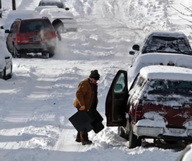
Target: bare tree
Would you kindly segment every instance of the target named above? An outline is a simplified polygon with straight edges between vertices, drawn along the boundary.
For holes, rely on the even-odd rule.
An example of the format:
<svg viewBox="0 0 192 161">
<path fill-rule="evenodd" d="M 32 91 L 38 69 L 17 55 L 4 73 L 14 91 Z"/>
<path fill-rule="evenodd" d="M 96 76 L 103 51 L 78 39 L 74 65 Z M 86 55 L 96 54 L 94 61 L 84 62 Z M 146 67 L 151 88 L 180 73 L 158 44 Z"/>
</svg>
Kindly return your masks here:
<svg viewBox="0 0 192 161">
<path fill-rule="evenodd" d="M 16 0 L 12 0 L 12 10 L 16 10 Z"/>
</svg>

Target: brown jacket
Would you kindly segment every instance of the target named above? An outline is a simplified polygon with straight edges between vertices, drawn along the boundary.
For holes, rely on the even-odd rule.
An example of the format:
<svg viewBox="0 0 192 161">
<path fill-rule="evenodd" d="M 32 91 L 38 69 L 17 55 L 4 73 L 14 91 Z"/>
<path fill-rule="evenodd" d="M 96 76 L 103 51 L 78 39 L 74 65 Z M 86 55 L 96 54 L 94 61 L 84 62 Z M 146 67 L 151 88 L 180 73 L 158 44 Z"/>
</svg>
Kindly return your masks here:
<svg viewBox="0 0 192 161">
<path fill-rule="evenodd" d="M 76 94 L 76 98 L 73 105 L 78 109 L 82 106 L 86 106 L 84 107 L 88 110 L 92 108 L 94 107 L 92 106 L 96 106 L 93 108 L 96 108 L 98 102 L 97 95 L 97 85 L 94 85 L 90 83 L 89 78 L 86 79 L 81 82 L 80 83 L 77 90 Z M 95 86 L 96 88 L 93 87 Z"/>
</svg>

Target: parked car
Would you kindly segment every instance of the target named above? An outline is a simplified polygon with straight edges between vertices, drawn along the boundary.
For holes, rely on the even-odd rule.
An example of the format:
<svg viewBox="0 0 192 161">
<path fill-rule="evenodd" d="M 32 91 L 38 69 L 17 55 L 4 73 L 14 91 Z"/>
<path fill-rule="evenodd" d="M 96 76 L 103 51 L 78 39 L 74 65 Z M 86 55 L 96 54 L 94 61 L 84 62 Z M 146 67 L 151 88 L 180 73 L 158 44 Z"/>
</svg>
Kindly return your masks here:
<svg viewBox="0 0 192 161">
<path fill-rule="evenodd" d="M 189 41 L 187 37 L 184 33 L 180 32 L 153 32 L 147 36 L 141 46 L 137 44 L 133 45 L 132 49 L 134 50 L 129 52 L 131 55 L 135 55 L 135 57 L 141 54 L 154 53 L 172 53 L 177 54 L 192 55 L 192 50 Z"/>
<path fill-rule="evenodd" d="M 5 30 L 5 33 L 9 33 L 8 34 L 6 41 L 7 48 L 9 52 L 14 56 L 12 57 L 21 57 L 21 56 L 31 52 L 36 53 L 41 52 L 43 56 L 50 57 L 54 55 L 55 46 L 56 48 L 57 35 L 55 30 L 48 18 L 33 18 L 31 19 L 19 19 L 15 20 L 11 26 L 10 30 Z"/>
<path fill-rule="evenodd" d="M 178 161 L 191 161 L 192 159 L 191 160 L 192 156 L 192 144 L 189 145 L 183 150 L 181 154 L 177 160 Z"/>
<path fill-rule="evenodd" d="M 57 6 L 58 8 L 62 8 L 68 10 L 70 9 L 66 7 L 65 7 L 64 3 L 60 0 L 42 0 L 40 1 L 38 6 Z"/>
<path fill-rule="evenodd" d="M 1 52 L 0 57 L 0 78 L 4 79 L 5 80 L 12 78 L 12 66 L 13 68 L 12 61 L 12 56 L 8 53 Z"/>
<path fill-rule="evenodd" d="M 191 118 L 192 114 L 192 69 L 173 66 L 155 65 L 151 65 L 142 68 L 128 91 L 127 76 L 127 71 L 122 70 L 118 71 L 110 87 L 106 100 L 106 110 L 107 126 L 118 126 L 120 136 L 126 137 L 129 141 L 129 148 L 133 148 L 141 145 L 143 139 L 147 138 L 162 139 L 168 142 L 176 142 L 180 140 L 185 141 L 187 143 L 192 141 L 192 122 Z"/>
<path fill-rule="evenodd" d="M 35 10 L 40 17 L 48 17 L 55 29 L 58 33 L 60 35 L 61 33 L 72 32 L 76 32 L 77 30 L 77 23 L 72 13 L 69 11 L 62 8 L 53 7 L 49 6 L 38 6 L 40 7 L 36 7 Z"/>
</svg>

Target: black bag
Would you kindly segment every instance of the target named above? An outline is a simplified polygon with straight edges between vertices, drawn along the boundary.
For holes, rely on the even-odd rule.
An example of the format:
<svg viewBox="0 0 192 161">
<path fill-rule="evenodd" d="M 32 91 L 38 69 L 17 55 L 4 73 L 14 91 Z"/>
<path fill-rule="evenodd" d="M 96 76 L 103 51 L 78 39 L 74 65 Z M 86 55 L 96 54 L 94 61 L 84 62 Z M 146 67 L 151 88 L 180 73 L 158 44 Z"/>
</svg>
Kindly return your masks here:
<svg viewBox="0 0 192 161">
<path fill-rule="evenodd" d="M 82 110 L 84 111 L 79 111 L 74 114 L 74 115 L 69 118 L 69 120 L 73 125 L 77 131 L 82 131 L 86 130 L 88 132 L 92 130 L 93 128 L 91 124 L 93 121 L 93 120 L 88 113 L 89 112 Z"/>
<path fill-rule="evenodd" d="M 103 119 L 99 112 L 96 110 L 94 110 L 90 112 L 90 115 L 93 120 L 94 120 L 91 124 L 93 128 L 93 130 L 96 134 L 97 133 L 104 129 L 104 125 L 102 123 Z"/>
<path fill-rule="evenodd" d="M 97 110 L 86 112 L 88 111 L 82 110 L 84 111 L 79 111 L 74 114 L 74 115 L 69 118 L 69 120 L 73 125 L 77 131 L 81 131 L 86 130 L 88 132 L 92 130 L 96 133 L 100 132 L 104 127 L 104 125 L 102 123 L 103 119 L 102 117 Z"/>
</svg>

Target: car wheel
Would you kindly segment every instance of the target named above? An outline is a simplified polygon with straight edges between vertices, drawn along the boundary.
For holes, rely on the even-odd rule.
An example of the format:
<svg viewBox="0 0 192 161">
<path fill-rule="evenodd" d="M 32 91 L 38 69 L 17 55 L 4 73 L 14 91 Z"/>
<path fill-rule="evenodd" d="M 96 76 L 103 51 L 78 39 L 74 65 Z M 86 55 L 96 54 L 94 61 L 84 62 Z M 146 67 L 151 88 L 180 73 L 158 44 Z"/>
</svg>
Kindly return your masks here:
<svg viewBox="0 0 192 161">
<path fill-rule="evenodd" d="M 12 56 L 15 58 L 17 57 L 21 57 L 20 53 L 18 51 L 15 46 L 14 44 L 13 48 L 13 52 Z"/>
<path fill-rule="evenodd" d="M 123 128 L 124 127 L 119 126 L 118 129 L 118 135 L 127 140 L 128 140 L 129 136 Z"/>
<path fill-rule="evenodd" d="M 43 52 L 42 53 L 42 57 L 46 59 L 50 57 L 50 53 L 45 51 Z"/>
<path fill-rule="evenodd" d="M 134 148 L 138 146 L 141 146 L 141 138 L 138 138 L 133 132 L 132 126 L 130 126 L 129 139 L 129 148 Z"/>
<path fill-rule="evenodd" d="M 4 80 L 8 80 L 8 79 L 12 78 L 12 65 L 11 67 L 11 71 L 7 76 L 6 69 L 7 68 L 4 69 L 3 74 L 3 78 Z"/>
</svg>

